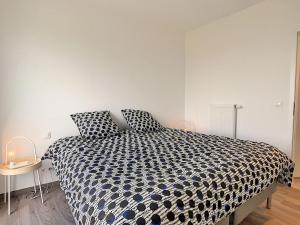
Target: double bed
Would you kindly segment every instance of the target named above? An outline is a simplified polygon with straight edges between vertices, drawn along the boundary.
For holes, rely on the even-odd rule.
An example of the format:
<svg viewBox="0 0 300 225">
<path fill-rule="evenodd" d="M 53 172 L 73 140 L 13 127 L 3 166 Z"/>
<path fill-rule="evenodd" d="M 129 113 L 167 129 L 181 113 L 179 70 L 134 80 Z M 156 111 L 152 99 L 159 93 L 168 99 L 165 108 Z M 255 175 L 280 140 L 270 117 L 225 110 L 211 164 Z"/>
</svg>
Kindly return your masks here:
<svg viewBox="0 0 300 225">
<path fill-rule="evenodd" d="M 142 133 L 134 130 L 125 130 L 114 136 L 101 139 L 87 140 L 79 136 L 74 136 L 60 139 L 50 146 L 43 158 L 51 160 L 75 220 L 76 224 L 114 224 L 121 225 L 135 224 L 139 225 L 150 224 L 156 225 L 163 224 L 228 224 L 230 214 L 234 215 L 233 220 L 237 223 L 241 216 L 238 212 L 250 207 L 249 203 L 259 196 L 269 195 L 274 189 L 277 182 L 291 186 L 294 164 L 286 155 L 276 148 L 265 143 L 240 140 L 166 128 L 162 130 Z"/>
</svg>

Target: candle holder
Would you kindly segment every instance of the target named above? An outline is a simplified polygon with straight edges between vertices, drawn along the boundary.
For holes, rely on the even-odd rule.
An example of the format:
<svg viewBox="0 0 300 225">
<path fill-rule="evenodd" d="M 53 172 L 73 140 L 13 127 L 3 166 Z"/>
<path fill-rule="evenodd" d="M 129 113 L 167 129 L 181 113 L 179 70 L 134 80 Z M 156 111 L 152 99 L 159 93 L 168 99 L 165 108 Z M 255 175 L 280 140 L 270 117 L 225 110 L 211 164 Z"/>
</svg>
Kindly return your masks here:
<svg viewBox="0 0 300 225">
<path fill-rule="evenodd" d="M 9 164 L 14 162 L 15 158 L 15 152 L 13 151 L 8 151 L 7 156 L 8 154 L 8 159 L 7 163 Z"/>
<path fill-rule="evenodd" d="M 15 151 L 8 150 L 9 145 L 13 143 L 17 140 L 24 140 L 28 142 L 33 145 L 33 149 L 34 159 L 37 160 L 36 147 L 35 143 L 33 141 L 26 137 L 22 136 L 15 136 L 17 137 L 14 137 L 9 141 L 6 143 L 5 161 L 5 164 L 13 164 L 15 159 L 16 159 L 16 155 Z"/>
</svg>

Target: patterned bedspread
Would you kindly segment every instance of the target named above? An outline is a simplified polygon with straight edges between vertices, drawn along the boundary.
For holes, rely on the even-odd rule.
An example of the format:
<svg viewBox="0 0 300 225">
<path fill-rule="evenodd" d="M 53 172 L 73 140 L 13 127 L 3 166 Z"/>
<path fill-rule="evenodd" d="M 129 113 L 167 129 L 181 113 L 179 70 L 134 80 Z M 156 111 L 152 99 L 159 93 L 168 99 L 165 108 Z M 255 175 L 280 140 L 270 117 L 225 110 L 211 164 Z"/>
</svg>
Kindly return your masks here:
<svg viewBox="0 0 300 225">
<path fill-rule="evenodd" d="M 293 162 L 283 153 L 274 147 L 267 144 L 206 135 L 178 130 L 170 129 L 165 129 L 159 132 L 141 133 L 127 130 L 117 136 L 93 141 L 86 141 L 78 136 L 64 138 L 57 141 L 50 147 L 43 159 L 50 159 L 59 178 L 61 187 L 65 191 L 66 198 L 77 224 L 135 224 L 139 225 L 148 224 L 214 224 L 235 210 L 240 205 L 263 190 L 276 180 L 287 185 L 291 185 L 292 174 L 294 166 Z"/>
</svg>

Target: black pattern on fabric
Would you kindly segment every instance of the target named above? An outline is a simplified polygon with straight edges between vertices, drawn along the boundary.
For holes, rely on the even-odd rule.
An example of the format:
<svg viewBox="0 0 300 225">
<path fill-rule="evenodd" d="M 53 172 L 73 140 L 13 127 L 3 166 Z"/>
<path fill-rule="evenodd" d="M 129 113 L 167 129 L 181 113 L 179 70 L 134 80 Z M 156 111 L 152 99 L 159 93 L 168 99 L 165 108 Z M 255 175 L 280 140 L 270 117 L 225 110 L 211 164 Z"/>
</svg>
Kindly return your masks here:
<svg viewBox="0 0 300 225">
<path fill-rule="evenodd" d="M 130 128 L 140 132 L 151 131 L 156 131 L 160 130 L 164 128 L 159 122 L 155 120 L 149 112 L 140 110 L 128 109 L 123 109 L 121 111 L 126 121 Z"/>
<path fill-rule="evenodd" d="M 96 112 L 92 112 L 78 113 L 70 115 L 72 119 L 75 123 L 76 124 L 81 135 L 83 137 L 89 140 L 92 139 L 102 138 L 115 135 L 119 133 L 119 129 L 117 125 L 112 119 L 109 111 L 99 111 L 101 112 L 94 111 Z"/>
<path fill-rule="evenodd" d="M 277 149 L 265 143 L 252 142 L 171 129 L 154 132 L 140 133 L 133 130 L 126 130 L 116 136 L 87 141 L 79 136 L 64 138 L 57 141 L 50 147 L 43 159 L 51 159 L 56 172 L 59 178 L 61 187 L 65 191 L 66 198 L 77 224 L 113 224 L 122 225 L 135 224 L 139 225 L 148 224 L 214 224 L 233 212 L 237 207 L 266 188 L 275 181 L 291 185 L 294 164 L 286 155 Z"/>
</svg>

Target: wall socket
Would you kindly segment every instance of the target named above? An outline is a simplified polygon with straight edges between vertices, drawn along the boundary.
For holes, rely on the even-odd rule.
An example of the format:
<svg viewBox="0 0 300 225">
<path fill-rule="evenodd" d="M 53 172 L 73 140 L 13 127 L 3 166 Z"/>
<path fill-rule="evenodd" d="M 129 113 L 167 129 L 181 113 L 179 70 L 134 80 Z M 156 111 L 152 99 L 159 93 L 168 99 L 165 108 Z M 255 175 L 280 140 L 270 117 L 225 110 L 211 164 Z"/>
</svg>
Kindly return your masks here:
<svg viewBox="0 0 300 225">
<path fill-rule="evenodd" d="M 52 138 L 52 134 L 50 130 L 46 135 L 45 138 L 45 139 L 49 139 L 48 140 Z"/>
</svg>

